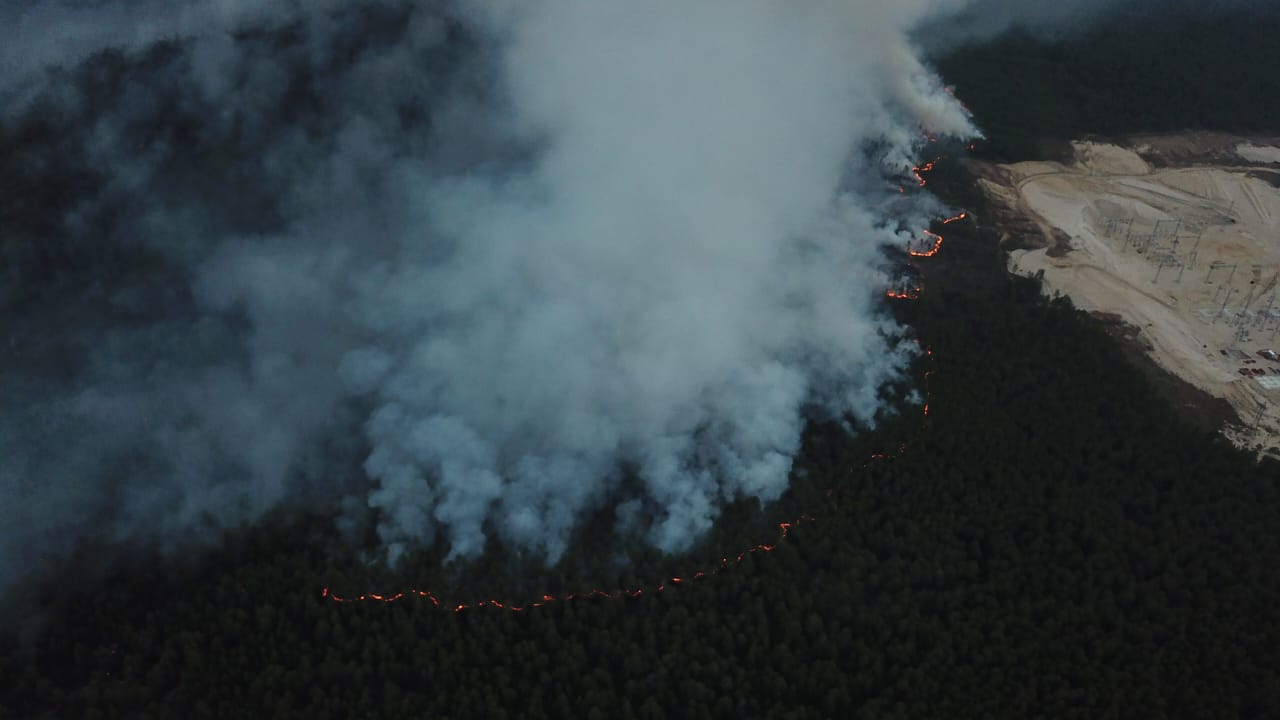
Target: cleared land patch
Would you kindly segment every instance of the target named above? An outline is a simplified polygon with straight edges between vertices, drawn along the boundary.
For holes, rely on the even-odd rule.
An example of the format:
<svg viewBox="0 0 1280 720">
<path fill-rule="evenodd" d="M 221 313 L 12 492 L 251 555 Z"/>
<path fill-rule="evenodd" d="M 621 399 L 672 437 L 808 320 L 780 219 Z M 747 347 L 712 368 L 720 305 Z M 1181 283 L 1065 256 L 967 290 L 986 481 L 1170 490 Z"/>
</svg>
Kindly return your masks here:
<svg viewBox="0 0 1280 720">
<path fill-rule="evenodd" d="M 1200 155 L 1186 150 L 1187 138 L 1140 138 L 1126 144 L 1076 141 L 1070 162 L 1028 162 L 1004 165 L 978 165 L 981 185 L 1003 216 L 1001 226 L 1016 229 L 1009 235 L 1011 272 L 1042 276 L 1046 292 L 1068 295 L 1079 308 L 1118 317 L 1131 326 L 1156 363 L 1185 381 L 1231 404 L 1241 421 L 1222 430 L 1238 444 L 1280 454 L 1280 353 L 1280 313 L 1280 191 L 1274 179 L 1274 157 L 1280 157 L 1280 143 L 1256 139 L 1212 143 L 1212 150 Z M 1169 161 L 1173 147 L 1180 148 L 1176 162 Z"/>
</svg>

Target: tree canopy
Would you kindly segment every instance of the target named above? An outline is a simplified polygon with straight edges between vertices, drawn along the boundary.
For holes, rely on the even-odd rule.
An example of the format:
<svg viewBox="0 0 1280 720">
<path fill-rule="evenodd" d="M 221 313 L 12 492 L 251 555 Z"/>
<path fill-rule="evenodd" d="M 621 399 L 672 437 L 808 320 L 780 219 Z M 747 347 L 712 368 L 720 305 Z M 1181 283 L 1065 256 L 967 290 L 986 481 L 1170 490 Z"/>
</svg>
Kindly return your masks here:
<svg viewBox="0 0 1280 720">
<path fill-rule="evenodd" d="M 929 186 L 978 219 L 949 225 L 944 250 L 921 262 L 925 289 L 920 299 L 890 306 L 932 352 L 919 362 L 912 382 L 929 389 L 927 418 L 918 405 L 853 438 L 834 425 L 811 426 L 789 492 L 776 506 L 731 508 L 707 542 L 688 558 L 643 557 L 621 570 L 585 546 L 552 571 L 520 569 L 516 558 L 489 557 L 456 582 L 459 602 L 487 596 L 527 604 L 544 588 L 586 595 L 517 612 L 489 605 L 456 612 L 424 600 L 334 603 L 321 588 L 352 594 L 405 590 L 422 581 L 415 567 L 398 574 L 372 573 L 353 552 L 336 549 L 328 515 L 292 517 L 231 533 L 213 552 L 168 560 L 144 553 L 103 577 L 60 577 L 30 591 L 46 608 L 27 634 L 9 625 L 0 636 L 0 716 L 30 718 L 97 717 L 642 717 L 918 718 L 1005 717 L 1280 717 L 1280 532 L 1280 464 L 1250 456 L 1177 414 L 1110 336 L 1065 299 L 1043 298 L 1036 280 L 1009 277 L 977 194 L 959 164 L 943 160 Z M 1039 137 L 1185 126 L 1241 128 L 1275 124 L 1277 93 L 1234 92 L 1261 81 L 1235 63 L 1231 84 L 1196 49 L 1204 41 L 1273 70 L 1274 29 L 1235 26 L 1180 31 L 1176 52 L 1156 52 L 1161 34 L 1123 39 L 1107 28 L 1061 44 L 1011 37 L 957 52 L 938 64 L 991 133 L 993 152 L 1025 153 Z M 712 575 L 635 597 L 593 598 L 583 588 L 648 586 L 716 564 L 717 559 L 760 543 L 776 544 Z M 778 540 L 777 521 L 813 515 Z"/>
</svg>

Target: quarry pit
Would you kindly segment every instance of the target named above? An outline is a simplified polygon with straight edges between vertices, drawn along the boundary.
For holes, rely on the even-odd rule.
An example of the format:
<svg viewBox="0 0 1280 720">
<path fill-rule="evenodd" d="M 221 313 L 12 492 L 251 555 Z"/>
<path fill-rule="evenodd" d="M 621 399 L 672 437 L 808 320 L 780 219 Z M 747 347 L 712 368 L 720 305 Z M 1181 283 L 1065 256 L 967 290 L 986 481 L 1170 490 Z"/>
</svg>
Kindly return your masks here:
<svg viewBox="0 0 1280 720">
<path fill-rule="evenodd" d="M 973 163 L 981 185 L 999 219 L 1010 272 L 1041 277 L 1045 293 L 1066 295 L 1080 309 L 1121 324 L 1157 365 L 1178 378 L 1229 404 L 1237 417 L 1219 429 L 1238 446 L 1280 456 L 1280 244 L 1280 138 L 1248 138 L 1203 133 L 1071 143 L 1072 156 L 1060 162 Z"/>
</svg>

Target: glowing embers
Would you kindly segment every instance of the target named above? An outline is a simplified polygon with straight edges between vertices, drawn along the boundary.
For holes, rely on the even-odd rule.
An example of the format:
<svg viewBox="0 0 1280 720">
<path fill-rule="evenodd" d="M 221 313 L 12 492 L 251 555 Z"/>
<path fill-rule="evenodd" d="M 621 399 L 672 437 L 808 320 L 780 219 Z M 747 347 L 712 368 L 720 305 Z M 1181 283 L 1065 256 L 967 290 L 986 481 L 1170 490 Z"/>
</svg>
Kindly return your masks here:
<svg viewBox="0 0 1280 720">
<path fill-rule="evenodd" d="M 469 609 L 488 607 L 516 612 L 541 607 L 553 602 L 567 602 L 583 597 L 614 599 L 626 597 L 638 598 L 647 594 L 644 588 L 609 591 L 594 589 L 585 595 L 566 594 L 561 596 L 543 594 L 539 600 L 524 606 L 505 603 L 492 599 L 453 605 L 452 610 L 457 613 Z M 664 592 L 669 587 L 710 577 L 731 566 L 740 563 L 752 553 L 773 551 L 777 544 L 759 544 L 746 549 L 734 556 L 723 557 L 719 566 L 706 571 L 697 571 L 687 576 L 674 576 L 649 589 L 648 593 Z M 320 596 L 337 603 L 366 602 L 372 601 L 390 603 L 406 598 L 416 597 L 430 601 L 433 605 L 439 607 L 442 603 L 432 592 L 413 589 L 393 595 L 365 594 L 353 597 L 338 596 L 325 587 Z M 790 530 L 798 524 L 817 521 L 813 516 L 804 516 L 795 520 L 779 523 L 780 541 L 787 538 Z M 887 457 L 880 453 L 872 459 L 882 459 Z"/>
<path fill-rule="evenodd" d="M 931 369 L 925 373 L 926 396 L 922 411 L 922 415 L 927 419 L 930 413 L 930 398 L 927 391 L 931 377 L 935 371 Z M 928 355 L 932 356 L 932 351 L 930 350 Z M 903 449 L 905 452 L 905 447 Z"/>
<path fill-rule="evenodd" d="M 925 229 L 923 233 L 928 241 L 925 249 L 908 248 L 908 254 L 912 257 L 924 258 L 932 257 L 938 253 L 944 240 L 942 235 Z M 922 165 L 913 167 L 911 171 L 918 183 L 919 187 L 925 187 L 927 183 L 926 174 L 934 170 L 937 165 L 945 156 L 939 156 Z M 943 220 L 941 224 L 946 225 L 964 219 L 968 213 L 962 212 L 957 215 Z M 915 299 L 909 294 L 895 294 L 891 291 L 887 296 L 894 299 Z M 933 137 L 925 136 L 931 142 L 936 141 Z M 905 188 L 899 187 L 899 192 L 906 192 Z"/>
<path fill-rule="evenodd" d="M 921 166 L 912 167 L 911 171 L 917 180 L 919 188 L 927 186 L 927 181 L 923 174 L 933 171 L 939 161 L 943 159 L 942 156 L 939 156 Z"/>
<path fill-rule="evenodd" d="M 921 257 L 923 258 L 932 257 L 940 251 L 944 238 L 941 234 L 932 232 L 924 229 L 923 233 L 930 242 L 927 249 L 923 250 L 917 249 L 909 249 L 908 254 L 913 257 Z M 968 213 L 962 212 L 957 215 L 944 219 L 941 224 L 945 225 L 965 219 Z"/>
<path fill-rule="evenodd" d="M 923 291 L 923 285 L 918 273 L 915 269 L 908 265 L 904 265 L 899 271 L 897 280 L 885 291 L 886 297 L 893 300 L 914 300 L 919 298 Z"/>
<path fill-rule="evenodd" d="M 921 250 L 913 249 L 908 251 L 909 255 L 913 257 L 932 257 L 939 252 L 944 238 L 942 235 L 926 230 L 922 232 L 928 239 L 932 240 L 932 245 L 926 250 Z"/>
<path fill-rule="evenodd" d="M 973 114 L 969 107 L 956 95 L 954 86 L 945 85 L 941 88 L 958 103 L 966 116 L 972 118 Z M 970 143 L 969 149 L 973 149 L 974 145 Z"/>
<path fill-rule="evenodd" d="M 754 545 L 733 556 L 723 556 L 718 566 L 683 576 L 673 576 L 651 588 L 622 589 L 611 591 L 593 589 L 585 595 L 566 594 L 561 596 L 543 594 L 539 600 L 523 605 L 510 604 L 491 599 L 452 605 L 451 609 L 456 613 L 487 607 L 514 612 L 521 612 L 556 602 L 567 602 L 586 597 L 607 599 L 640 598 L 648 594 L 663 592 L 669 588 L 710 577 L 741 562 L 753 553 L 769 553 L 778 547 L 776 543 Z M 352 597 L 339 596 L 326 587 L 321 590 L 321 597 L 337 603 L 370 602 L 390 603 L 413 597 L 431 602 L 434 607 L 443 607 L 442 601 L 431 591 L 412 589 L 392 595 L 364 594 Z M 930 413 L 931 379 L 935 372 L 932 349 L 925 347 L 925 355 L 932 366 L 924 373 L 924 401 L 922 409 L 922 420 L 927 421 Z M 807 515 L 791 521 L 779 523 L 779 542 L 787 539 L 792 528 L 799 524 L 817 522 L 815 517 Z M 920 285 L 910 285 L 900 290 L 891 290 L 886 293 L 888 297 L 898 299 L 917 299 L 922 291 Z M 928 251 L 910 251 L 913 257 L 931 257 L 939 251 L 944 238 L 939 234 L 925 231 L 933 240 L 933 246 Z M 871 454 L 864 467 L 896 457 L 883 451 Z M 967 213 L 961 213 L 941 221 L 945 225 L 967 218 Z M 904 442 L 899 445 L 899 454 L 906 454 L 908 444 Z M 825 495 L 832 498 L 834 488 L 828 488 Z"/>
<path fill-rule="evenodd" d="M 339 603 L 361 601 L 376 601 L 390 603 L 408 597 L 415 596 L 429 601 L 436 606 L 440 606 L 441 602 L 432 592 L 413 589 L 388 596 L 377 594 L 363 594 L 355 597 L 345 598 L 330 592 L 329 587 L 324 587 L 320 596 Z"/>
<path fill-rule="evenodd" d="M 567 594 L 559 596 L 544 593 L 539 600 L 523 605 L 515 605 L 491 599 L 470 603 L 462 603 L 449 606 L 455 613 L 487 607 L 514 612 L 521 612 L 558 602 L 567 602 L 582 598 L 616 599 L 621 598 L 640 598 L 648 594 L 659 593 L 679 585 L 708 578 L 741 562 L 753 553 L 768 553 L 777 548 L 779 543 L 788 538 L 791 530 L 799 524 L 817 522 L 815 516 L 805 515 L 795 520 L 778 523 L 779 538 L 777 543 L 753 545 L 734 556 L 723 556 L 718 566 L 681 576 L 673 576 L 651 588 L 618 589 L 613 592 L 595 589 L 584 595 Z M 430 591 L 413 589 L 392 595 L 364 594 L 353 597 L 341 597 L 325 587 L 321 592 L 321 597 L 337 603 L 370 602 L 390 603 L 413 597 L 430 601 L 435 608 L 443 605 L 440 599 Z M 923 351 L 931 366 L 924 374 L 924 397 L 922 420 L 927 421 L 930 412 L 931 380 L 936 371 L 933 366 L 933 350 L 926 347 Z M 872 453 L 862 468 L 891 459 L 907 452 L 907 442 L 901 442 L 896 455 L 880 451 Z M 827 488 L 825 496 L 832 497 L 835 488 Z M 925 431 L 922 423 L 920 430 Z"/>
</svg>

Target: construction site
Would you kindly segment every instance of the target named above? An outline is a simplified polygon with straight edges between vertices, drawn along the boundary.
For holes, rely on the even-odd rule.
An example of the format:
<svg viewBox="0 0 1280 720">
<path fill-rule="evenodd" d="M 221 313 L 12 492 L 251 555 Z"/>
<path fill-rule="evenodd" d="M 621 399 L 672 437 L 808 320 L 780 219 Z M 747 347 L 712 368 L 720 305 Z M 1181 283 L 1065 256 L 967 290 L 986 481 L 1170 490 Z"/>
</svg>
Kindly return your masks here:
<svg viewBox="0 0 1280 720">
<path fill-rule="evenodd" d="M 1119 318 L 1130 327 L 1156 363 L 1181 379 L 1231 404 L 1240 420 L 1221 430 L 1239 446 L 1280 455 L 1280 307 L 1277 296 L 1280 273 L 1280 139 L 1171 136 L 1133 139 L 1123 143 L 1073 142 L 1073 157 L 1065 162 L 1029 162 L 1001 165 L 976 163 L 981 183 L 1001 221 L 1011 272 L 1041 277 L 1045 293 L 1066 295 L 1081 309 Z"/>
</svg>

